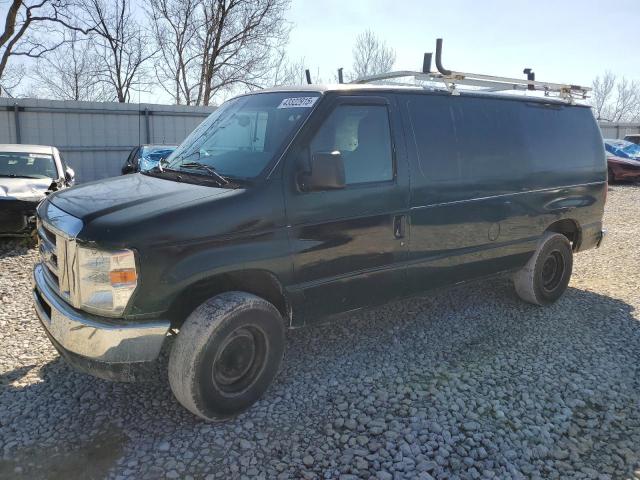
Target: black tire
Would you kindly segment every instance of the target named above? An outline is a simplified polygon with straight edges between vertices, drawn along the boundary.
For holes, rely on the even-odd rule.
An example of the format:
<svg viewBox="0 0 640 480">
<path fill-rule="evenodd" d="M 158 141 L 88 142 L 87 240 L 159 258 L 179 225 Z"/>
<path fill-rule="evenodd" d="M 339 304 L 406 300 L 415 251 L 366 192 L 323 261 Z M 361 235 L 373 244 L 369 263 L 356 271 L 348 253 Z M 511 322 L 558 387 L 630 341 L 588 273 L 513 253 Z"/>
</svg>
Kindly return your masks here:
<svg viewBox="0 0 640 480">
<path fill-rule="evenodd" d="M 242 292 L 226 292 L 208 300 L 194 310 L 181 327 L 170 354 L 168 372 L 170 386 L 177 400 L 191 412 L 207 420 L 223 420 L 234 416 L 247 409 L 261 397 L 278 373 L 285 350 L 285 329 L 283 319 L 279 312 L 272 304 L 257 296 Z"/>
<path fill-rule="evenodd" d="M 520 298 L 530 303 L 538 305 L 547 305 L 553 303 L 559 299 L 565 291 L 569 283 L 572 271 L 573 261 L 572 249 L 569 240 L 562 234 L 546 232 L 541 240 L 534 254 L 525 266 L 514 275 L 514 283 L 516 291 Z"/>
<path fill-rule="evenodd" d="M 610 184 L 614 184 L 616 180 L 615 177 L 615 173 L 614 175 L 613 169 L 609 168 L 607 169 L 608 177 L 607 175 L 608 183 Z"/>
</svg>

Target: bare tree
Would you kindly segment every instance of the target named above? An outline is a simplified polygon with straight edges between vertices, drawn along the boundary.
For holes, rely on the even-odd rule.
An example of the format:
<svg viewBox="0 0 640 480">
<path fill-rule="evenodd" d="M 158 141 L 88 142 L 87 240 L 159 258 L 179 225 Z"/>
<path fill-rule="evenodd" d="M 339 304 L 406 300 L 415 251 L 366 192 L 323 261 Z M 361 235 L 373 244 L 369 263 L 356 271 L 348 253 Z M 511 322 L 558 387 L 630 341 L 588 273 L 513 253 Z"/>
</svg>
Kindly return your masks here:
<svg viewBox="0 0 640 480">
<path fill-rule="evenodd" d="M 395 50 L 387 46 L 385 42 L 379 39 L 370 29 L 358 35 L 353 51 L 353 74 L 355 78 L 392 71 L 396 58 Z"/>
<path fill-rule="evenodd" d="M 23 65 L 19 64 L 16 65 L 8 64 L 5 69 L 0 82 L 0 97 L 3 96 L 14 97 L 16 89 L 18 88 L 26 74 L 26 70 Z"/>
<path fill-rule="evenodd" d="M 290 0 L 202 0 L 200 8 L 201 14 L 196 42 L 200 57 L 199 87 L 196 103 L 205 105 L 209 105 L 215 95 L 238 86 L 249 88 L 258 88 L 268 81 L 274 65 L 270 60 L 271 55 L 288 41 L 289 27 L 284 15 L 290 4 Z"/>
<path fill-rule="evenodd" d="M 4 26 L 0 33 L 0 90 L 16 86 L 16 79 L 21 78 L 24 71 L 21 67 L 14 66 L 8 70 L 10 59 L 14 57 L 25 57 L 38 58 L 60 46 L 65 41 L 60 37 L 58 28 L 80 29 L 77 25 L 72 24 L 70 9 L 70 0 L 9 0 L 9 4 L 6 12 Z M 81 29 L 86 33 L 87 29 Z"/>
<path fill-rule="evenodd" d="M 595 115 L 598 120 L 602 119 L 611 97 L 615 83 L 615 76 L 612 72 L 608 71 L 604 73 L 603 77 L 597 76 L 592 84 L 592 91 L 591 104 Z"/>
<path fill-rule="evenodd" d="M 99 62 L 90 37 L 84 37 L 78 32 L 73 30 L 65 33 L 63 45 L 38 60 L 30 75 L 33 81 L 33 91 L 39 97 L 69 100 L 92 101 L 102 101 L 111 100 L 115 97 L 106 91 L 104 83 L 100 80 L 98 68 Z"/>
<path fill-rule="evenodd" d="M 592 86 L 593 88 L 591 100 L 591 104 L 595 115 L 598 120 L 604 120 L 613 122 L 628 121 L 633 121 L 640 118 L 640 82 L 636 81 L 631 81 L 623 77 L 619 79 L 616 75 L 609 71 L 603 74 L 602 78 L 598 75 L 593 82 Z"/>
<path fill-rule="evenodd" d="M 305 66 L 305 59 L 301 58 L 296 61 L 290 61 L 283 48 L 274 57 L 272 82 L 270 82 L 272 86 L 283 86 L 300 85 L 306 83 Z"/>
<path fill-rule="evenodd" d="M 216 96 L 222 97 L 238 88 L 258 88 L 269 83 L 276 67 L 272 57 L 288 40 L 289 25 L 283 17 L 291 0 L 149 0 L 147 11 L 156 45 L 159 52 L 156 64 L 156 75 L 164 90 L 168 92 L 177 103 L 209 105 Z"/>
<path fill-rule="evenodd" d="M 198 67 L 199 56 L 195 41 L 199 25 L 198 12 L 200 5 L 200 0 L 149 0 L 147 7 L 147 13 L 150 23 L 150 27 L 158 50 L 158 54 L 154 66 L 156 77 L 160 85 L 172 98 L 175 103 L 189 105 L 194 103 L 199 84 Z"/>
<path fill-rule="evenodd" d="M 149 47 L 149 40 L 141 26 L 137 22 L 131 8 L 131 0 L 78 0 L 78 12 L 84 25 L 91 29 L 91 35 L 101 67 L 97 72 L 101 80 L 111 88 L 117 101 L 122 103 L 130 101 L 132 93 L 136 88 L 141 89 L 149 83 L 145 76 L 145 66 L 154 53 Z"/>
</svg>

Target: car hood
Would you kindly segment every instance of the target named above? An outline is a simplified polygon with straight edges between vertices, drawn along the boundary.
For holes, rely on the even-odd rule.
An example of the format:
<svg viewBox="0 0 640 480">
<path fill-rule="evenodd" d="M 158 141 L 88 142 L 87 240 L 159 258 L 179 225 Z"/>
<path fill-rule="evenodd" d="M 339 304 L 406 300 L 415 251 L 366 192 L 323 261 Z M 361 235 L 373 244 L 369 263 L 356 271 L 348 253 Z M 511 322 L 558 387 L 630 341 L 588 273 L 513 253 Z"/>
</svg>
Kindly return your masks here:
<svg viewBox="0 0 640 480">
<path fill-rule="evenodd" d="M 32 178 L 12 178 L 0 177 L 0 198 L 4 199 L 11 198 L 26 201 L 38 201 L 42 199 L 51 185 L 53 180 L 49 178 L 36 179 Z"/>
<path fill-rule="evenodd" d="M 84 226 L 78 237 L 85 240 L 112 243 L 126 242 L 134 237 L 159 240 L 167 236 L 169 230 L 168 225 L 187 221 L 189 216 L 193 214 L 195 205 L 206 209 L 211 202 L 218 204 L 220 199 L 233 197 L 243 191 L 174 181 L 138 173 L 80 185 L 50 195 L 49 200 L 55 206 L 82 221 Z M 201 212 L 197 221 L 203 221 Z"/>
</svg>

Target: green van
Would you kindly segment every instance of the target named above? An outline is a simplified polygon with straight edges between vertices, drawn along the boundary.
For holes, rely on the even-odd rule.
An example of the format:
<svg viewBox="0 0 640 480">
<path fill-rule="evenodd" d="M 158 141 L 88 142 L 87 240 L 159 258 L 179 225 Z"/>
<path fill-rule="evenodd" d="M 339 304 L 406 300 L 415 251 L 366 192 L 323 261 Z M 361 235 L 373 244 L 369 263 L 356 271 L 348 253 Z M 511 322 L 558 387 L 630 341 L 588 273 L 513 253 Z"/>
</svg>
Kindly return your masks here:
<svg viewBox="0 0 640 480">
<path fill-rule="evenodd" d="M 207 420 L 227 418 L 250 407 L 266 390 L 278 372 L 285 349 L 285 330 L 435 288 L 512 272 L 516 293 L 526 301 L 542 306 L 557 301 L 568 286 L 574 253 L 599 246 L 603 236 L 602 220 L 607 187 L 605 155 L 600 131 L 589 108 L 548 97 L 443 91 L 418 87 L 341 84 L 331 87 L 310 86 L 254 92 L 227 101 L 206 119 L 169 157 L 152 170 L 79 186 L 50 195 L 37 209 L 41 259 L 34 271 L 34 304 L 49 339 L 69 363 L 86 372 L 108 379 L 135 380 L 145 376 L 164 348 L 170 348 L 168 374 L 172 391 L 183 406 Z"/>
</svg>

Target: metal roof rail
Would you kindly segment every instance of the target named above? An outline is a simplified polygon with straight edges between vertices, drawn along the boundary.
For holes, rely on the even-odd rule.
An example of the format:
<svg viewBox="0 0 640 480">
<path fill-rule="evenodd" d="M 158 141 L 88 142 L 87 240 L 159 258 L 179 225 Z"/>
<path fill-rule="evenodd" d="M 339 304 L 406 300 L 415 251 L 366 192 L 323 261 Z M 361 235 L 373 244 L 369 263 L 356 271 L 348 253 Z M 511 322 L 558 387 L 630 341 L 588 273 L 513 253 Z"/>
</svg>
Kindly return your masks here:
<svg viewBox="0 0 640 480">
<path fill-rule="evenodd" d="M 571 103 L 578 99 L 586 99 L 591 88 L 575 85 L 535 81 L 535 75 L 529 67 L 523 71 L 527 75 L 527 79 L 521 79 L 480 74 L 460 72 L 445 69 L 442 63 L 442 38 L 437 38 L 436 43 L 435 64 L 438 72 L 430 72 L 431 56 L 430 52 L 425 54 L 422 72 L 403 70 L 361 77 L 350 83 L 361 84 L 406 77 L 414 77 L 417 81 L 442 82 L 451 94 L 456 95 L 460 93 L 460 86 L 480 87 L 476 91 L 490 92 L 511 91 L 542 91 L 546 97 L 553 94 Z"/>
</svg>

